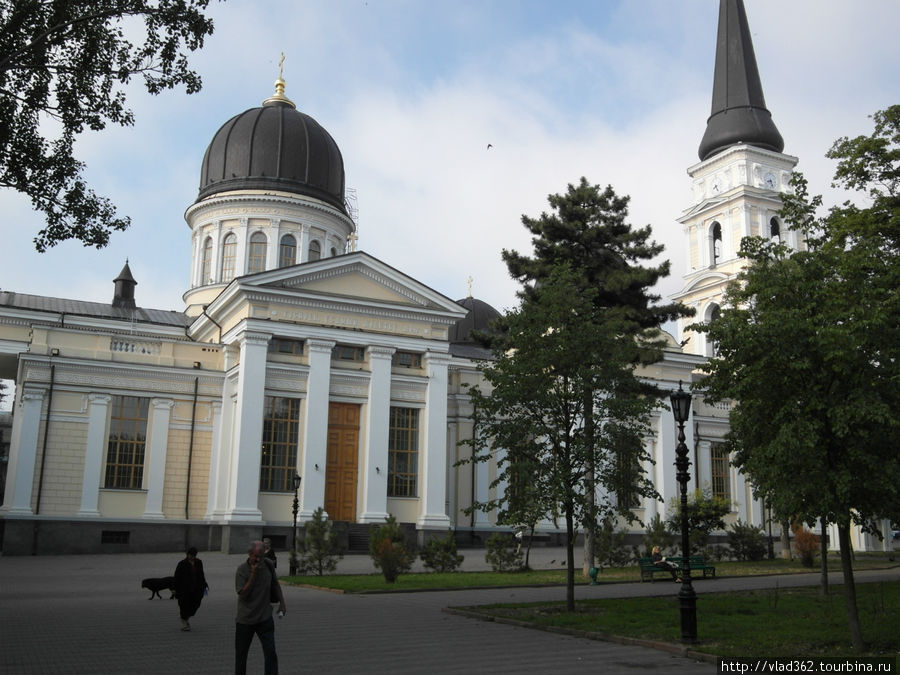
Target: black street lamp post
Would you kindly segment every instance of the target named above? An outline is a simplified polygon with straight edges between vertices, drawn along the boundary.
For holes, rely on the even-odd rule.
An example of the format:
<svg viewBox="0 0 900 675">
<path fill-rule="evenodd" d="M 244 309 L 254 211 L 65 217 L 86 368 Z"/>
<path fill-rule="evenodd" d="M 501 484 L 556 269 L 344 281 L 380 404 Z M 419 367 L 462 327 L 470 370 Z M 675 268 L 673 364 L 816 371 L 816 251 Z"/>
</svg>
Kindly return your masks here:
<svg viewBox="0 0 900 675">
<path fill-rule="evenodd" d="M 676 478 L 680 485 L 682 550 L 682 585 L 678 595 L 680 604 L 682 642 L 690 643 L 697 642 L 696 594 L 692 586 L 690 571 L 690 555 L 689 524 L 687 500 L 687 483 L 690 477 L 689 468 L 691 463 L 688 458 L 688 449 L 685 443 L 684 426 L 690 416 L 692 394 L 684 391 L 679 380 L 679 389 L 671 394 L 670 399 L 674 417 L 678 427 L 678 441 L 675 464 L 677 471 Z"/>
<path fill-rule="evenodd" d="M 293 576 L 297 574 L 297 551 L 296 547 L 297 523 L 297 517 L 299 508 L 298 491 L 301 481 L 299 474 L 295 473 L 293 480 L 294 496 L 292 510 L 293 515 L 292 542 L 290 558 L 290 575 Z"/>
</svg>

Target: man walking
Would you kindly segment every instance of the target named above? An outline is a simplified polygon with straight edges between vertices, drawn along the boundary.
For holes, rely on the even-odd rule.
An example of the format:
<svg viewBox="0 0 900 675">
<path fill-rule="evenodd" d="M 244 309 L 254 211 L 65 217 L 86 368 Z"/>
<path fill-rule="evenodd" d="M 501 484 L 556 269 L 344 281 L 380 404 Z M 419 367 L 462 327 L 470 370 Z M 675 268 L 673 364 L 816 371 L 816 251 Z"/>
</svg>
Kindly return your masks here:
<svg viewBox="0 0 900 675">
<path fill-rule="evenodd" d="M 238 595 L 235 640 L 235 675 L 245 675 L 248 653 L 254 634 L 258 635 L 263 650 L 266 675 L 278 675 L 278 662 L 275 644 L 275 630 L 271 604 L 276 598 L 279 605 L 279 615 L 283 616 L 286 610 L 283 594 L 272 565 L 264 559 L 264 544 L 260 541 L 253 541 L 248 550 L 248 559 L 237 568 L 235 579 L 236 591 Z"/>
</svg>

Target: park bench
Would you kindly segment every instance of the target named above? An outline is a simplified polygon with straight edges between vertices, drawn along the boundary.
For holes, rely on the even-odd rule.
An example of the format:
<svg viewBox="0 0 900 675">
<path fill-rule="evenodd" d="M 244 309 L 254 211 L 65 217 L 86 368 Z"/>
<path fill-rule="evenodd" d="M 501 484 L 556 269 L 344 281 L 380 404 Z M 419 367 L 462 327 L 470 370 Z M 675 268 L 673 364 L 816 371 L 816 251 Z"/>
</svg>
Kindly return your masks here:
<svg viewBox="0 0 900 675">
<path fill-rule="evenodd" d="M 643 557 L 639 560 L 641 579 L 642 582 L 647 580 L 654 581 L 654 574 L 662 574 L 669 575 L 672 573 L 668 569 L 655 566 L 650 557 Z M 702 571 L 704 578 L 708 577 L 715 578 L 715 566 L 707 563 L 703 556 L 689 556 L 689 563 L 691 571 Z M 675 564 L 681 569 L 682 565 L 682 557 L 678 556 L 670 556 L 665 559 Z"/>
</svg>

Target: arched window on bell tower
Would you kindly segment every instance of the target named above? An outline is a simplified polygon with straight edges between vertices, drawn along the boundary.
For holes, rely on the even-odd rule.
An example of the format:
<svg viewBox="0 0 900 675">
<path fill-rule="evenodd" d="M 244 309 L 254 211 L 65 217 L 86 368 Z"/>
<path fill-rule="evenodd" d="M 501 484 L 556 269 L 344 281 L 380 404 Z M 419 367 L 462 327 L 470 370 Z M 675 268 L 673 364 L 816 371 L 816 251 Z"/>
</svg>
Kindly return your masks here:
<svg viewBox="0 0 900 675">
<path fill-rule="evenodd" d="M 706 314 L 706 322 L 710 323 L 718 319 L 721 313 L 719 304 L 712 303 L 707 309 Z M 707 333 L 706 356 L 711 357 L 716 356 L 718 351 L 716 343 L 709 338 Z"/>
<path fill-rule="evenodd" d="M 769 237 L 773 242 L 777 243 L 781 243 L 781 230 L 779 221 L 776 217 L 772 217 L 769 222 Z"/>
<path fill-rule="evenodd" d="M 714 221 L 711 226 L 709 234 L 710 248 L 710 266 L 715 267 L 717 263 L 721 261 L 722 255 L 722 229 L 720 224 L 718 221 Z"/>
</svg>

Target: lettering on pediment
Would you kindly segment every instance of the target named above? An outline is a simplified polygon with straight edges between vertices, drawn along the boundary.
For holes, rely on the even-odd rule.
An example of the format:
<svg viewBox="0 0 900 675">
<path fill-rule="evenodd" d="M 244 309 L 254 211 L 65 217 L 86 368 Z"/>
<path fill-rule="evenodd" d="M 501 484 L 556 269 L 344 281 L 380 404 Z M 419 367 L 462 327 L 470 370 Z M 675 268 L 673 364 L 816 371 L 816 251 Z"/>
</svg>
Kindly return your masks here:
<svg viewBox="0 0 900 675">
<path fill-rule="evenodd" d="M 301 309 L 269 308 L 267 313 L 253 316 L 264 316 L 276 321 L 299 323 L 350 329 L 368 332 L 410 336 L 434 339 L 446 338 L 446 328 L 439 333 L 432 326 L 419 323 L 379 317 L 363 317 L 337 312 L 314 309 Z"/>
</svg>

